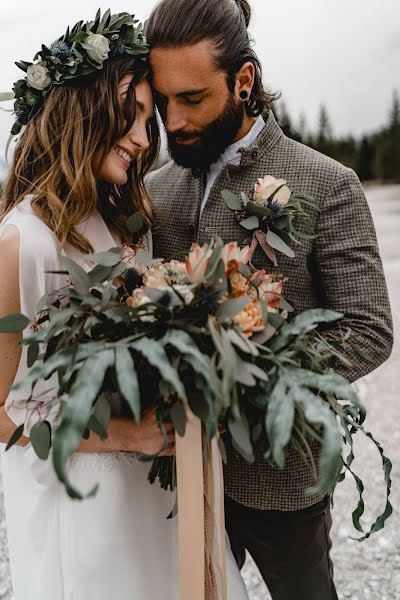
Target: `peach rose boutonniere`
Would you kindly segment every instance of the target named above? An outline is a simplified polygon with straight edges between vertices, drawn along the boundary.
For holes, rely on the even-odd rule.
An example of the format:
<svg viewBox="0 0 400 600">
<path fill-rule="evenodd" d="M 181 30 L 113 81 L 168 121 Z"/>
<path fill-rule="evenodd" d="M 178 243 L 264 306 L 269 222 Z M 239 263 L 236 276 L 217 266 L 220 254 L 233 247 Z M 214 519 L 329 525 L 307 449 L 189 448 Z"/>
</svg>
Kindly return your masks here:
<svg viewBox="0 0 400 600">
<path fill-rule="evenodd" d="M 277 260 L 276 251 L 280 252 L 291 258 L 295 256 L 293 245 L 301 243 L 301 240 L 310 240 L 316 237 L 313 232 L 308 230 L 304 225 L 311 215 L 306 211 L 305 206 L 312 210 L 319 210 L 318 206 L 304 194 L 300 193 L 293 194 L 284 179 L 277 179 L 270 174 L 262 178 L 258 178 L 255 184 L 251 199 L 243 192 L 238 195 L 228 190 L 222 190 L 222 197 L 227 207 L 234 212 L 234 217 L 245 230 L 249 231 L 249 236 L 243 243 L 250 246 L 250 263 L 257 247 L 260 246 L 265 253 L 275 266 L 277 266 Z"/>
</svg>

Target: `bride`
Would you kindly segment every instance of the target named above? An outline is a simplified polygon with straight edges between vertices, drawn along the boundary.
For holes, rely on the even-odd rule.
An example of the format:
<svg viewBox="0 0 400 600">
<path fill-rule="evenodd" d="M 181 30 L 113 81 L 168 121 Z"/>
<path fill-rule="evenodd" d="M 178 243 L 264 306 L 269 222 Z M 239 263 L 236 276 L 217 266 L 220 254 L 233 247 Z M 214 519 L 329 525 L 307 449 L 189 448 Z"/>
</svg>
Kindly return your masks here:
<svg viewBox="0 0 400 600">
<path fill-rule="evenodd" d="M 124 224 L 133 212 L 140 211 L 151 229 L 152 217 L 143 179 L 157 158 L 159 139 L 151 89 L 148 82 L 147 49 L 140 30 L 128 14 L 107 15 L 88 24 L 79 23 L 49 48 L 43 47 L 36 64 L 20 63 L 27 75 L 14 85 L 17 118 L 13 134 L 23 127 L 0 202 L 0 316 L 21 312 L 33 319 L 39 299 L 61 286 L 61 276 L 49 271 L 60 271 L 60 256 L 68 256 L 89 270 L 84 254 L 104 251 L 132 240 Z M 51 381 L 46 381 L 27 409 L 28 390 L 9 391 L 11 384 L 28 373 L 26 347 L 18 347 L 18 334 L 0 334 L 0 445 L 11 570 L 15 600 L 178 600 L 177 521 L 166 519 L 174 503 L 173 495 L 147 483 L 148 465 L 137 461 L 135 453 L 153 454 L 163 446 L 154 414 L 147 413 L 139 426 L 121 415 L 117 401 L 105 442 L 93 434 L 82 442 L 71 462 L 70 477 L 80 490 L 89 490 L 97 481 L 100 485 L 96 497 L 79 502 L 70 499 L 54 475 L 51 462 L 38 459 L 29 441 L 29 431 L 43 414 L 56 426 L 60 405 L 51 396 Z M 244 600 L 248 596 L 228 544 L 227 552 L 228 600 Z M 4 448 L 16 427 L 23 425 L 25 435 L 7 453 Z M 163 454 L 174 454 L 174 432 L 169 428 L 169 447 Z M 142 242 L 151 253 L 151 235 L 147 233 Z"/>
</svg>

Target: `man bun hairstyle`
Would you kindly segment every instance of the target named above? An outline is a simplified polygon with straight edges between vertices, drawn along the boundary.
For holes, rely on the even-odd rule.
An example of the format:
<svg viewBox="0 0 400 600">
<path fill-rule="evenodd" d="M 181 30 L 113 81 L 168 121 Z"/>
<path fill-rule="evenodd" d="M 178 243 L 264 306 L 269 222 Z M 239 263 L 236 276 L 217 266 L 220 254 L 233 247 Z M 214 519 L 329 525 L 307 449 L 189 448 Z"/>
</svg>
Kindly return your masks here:
<svg viewBox="0 0 400 600">
<path fill-rule="evenodd" d="M 247 1 L 248 0 L 235 0 L 235 1 L 238 5 L 242 11 L 245 20 L 246 28 L 248 28 L 251 20 L 252 12 L 250 5 Z"/>
<path fill-rule="evenodd" d="M 266 91 L 263 85 L 261 64 L 253 48 L 253 44 L 248 31 L 252 13 L 250 5 L 247 0 L 161 0 L 154 9 L 148 21 L 146 33 L 147 41 L 151 48 L 176 48 L 193 45 L 207 39 L 214 43 L 215 51 L 215 61 L 217 68 L 226 73 L 230 92 L 234 91 L 237 73 L 246 62 L 252 62 L 255 68 L 255 80 L 251 95 L 246 104 L 246 111 L 249 116 L 257 116 L 268 109 L 277 96 Z"/>
</svg>

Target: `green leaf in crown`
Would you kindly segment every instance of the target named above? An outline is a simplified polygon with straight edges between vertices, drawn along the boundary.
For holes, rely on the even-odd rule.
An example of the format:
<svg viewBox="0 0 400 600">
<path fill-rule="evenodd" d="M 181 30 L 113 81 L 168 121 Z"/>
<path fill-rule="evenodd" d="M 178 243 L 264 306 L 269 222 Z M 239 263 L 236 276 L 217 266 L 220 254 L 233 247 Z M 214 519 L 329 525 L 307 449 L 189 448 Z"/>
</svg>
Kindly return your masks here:
<svg viewBox="0 0 400 600">
<path fill-rule="evenodd" d="M 244 243 L 251 245 L 251 258 L 259 245 L 276 267 L 277 265 L 276 251 L 280 252 L 291 258 L 295 256 L 292 244 L 301 244 L 301 240 L 310 240 L 316 237 L 313 232 L 303 233 L 294 226 L 295 219 L 304 221 L 310 219 L 303 206 L 308 205 L 316 210 L 320 210 L 305 194 L 292 194 L 285 180 L 267 176 L 259 179 L 255 186 L 253 198 L 251 199 L 243 192 L 239 196 L 228 190 L 222 190 L 222 197 L 227 207 L 234 212 L 234 217 L 244 229 L 248 231 L 251 237 L 246 239 Z"/>
</svg>

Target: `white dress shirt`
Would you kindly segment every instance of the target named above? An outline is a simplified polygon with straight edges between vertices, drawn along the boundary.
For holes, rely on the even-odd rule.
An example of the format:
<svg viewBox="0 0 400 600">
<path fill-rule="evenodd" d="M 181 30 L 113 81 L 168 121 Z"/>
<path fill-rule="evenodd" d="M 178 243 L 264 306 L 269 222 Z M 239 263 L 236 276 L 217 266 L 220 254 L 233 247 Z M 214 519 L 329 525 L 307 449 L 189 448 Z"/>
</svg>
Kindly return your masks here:
<svg viewBox="0 0 400 600">
<path fill-rule="evenodd" d="M 239 166 L 241 159 L 240 149 L 251 146 L 262 130 L 264 128 L 265 124 L 263 117 L 259 115 L 253 126 L 246 136 L 229 146 L 216 162 L 211 165 L 207 178 L 204 197 L 201 204 L 199 218 L 200 219 L 203 211 L 208 199 L 211 190 L 219 174 L 227 163 Z"/>
</svg>

